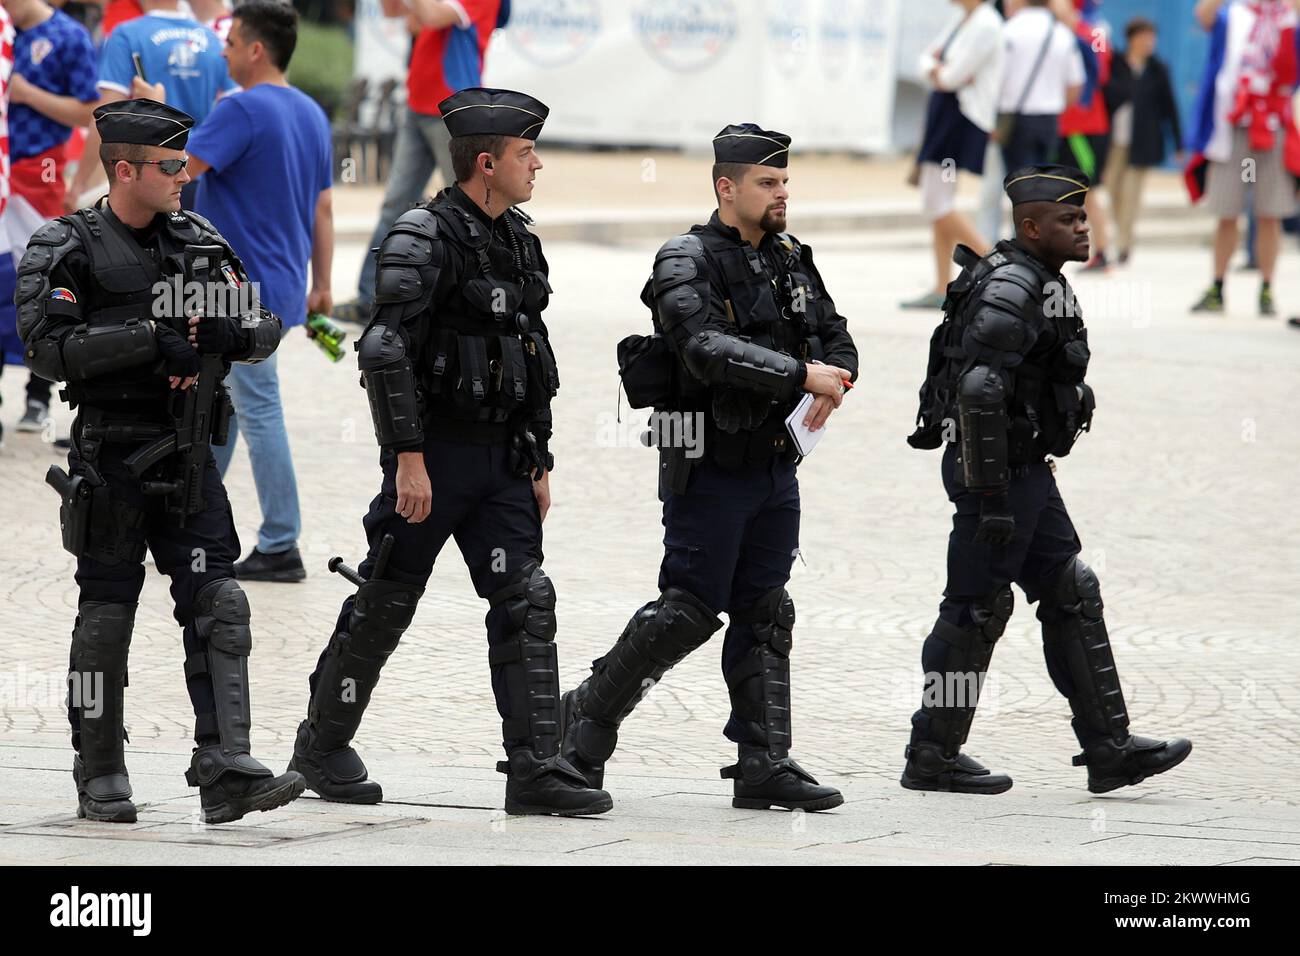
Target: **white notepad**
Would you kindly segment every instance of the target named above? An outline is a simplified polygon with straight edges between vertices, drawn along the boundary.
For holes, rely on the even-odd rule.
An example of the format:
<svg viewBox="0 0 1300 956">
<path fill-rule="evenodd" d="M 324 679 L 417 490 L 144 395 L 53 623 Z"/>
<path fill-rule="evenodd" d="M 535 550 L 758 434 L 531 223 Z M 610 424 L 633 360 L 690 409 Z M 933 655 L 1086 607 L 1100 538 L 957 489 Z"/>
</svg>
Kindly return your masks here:
<svg viewBox="0 0 1300 956">
<path fill-rule="evenodd" d="M 785 420 L 786 427 L 799 455 L 805 457 L 809 455 L 824 435 L 826 431 L 826 423 L 818 431 L 812 431 L 804 425 L 804 419 L 813 403 L 815 396 L 811 393 L 805 393 L 795 408 Z"/>
</svg>

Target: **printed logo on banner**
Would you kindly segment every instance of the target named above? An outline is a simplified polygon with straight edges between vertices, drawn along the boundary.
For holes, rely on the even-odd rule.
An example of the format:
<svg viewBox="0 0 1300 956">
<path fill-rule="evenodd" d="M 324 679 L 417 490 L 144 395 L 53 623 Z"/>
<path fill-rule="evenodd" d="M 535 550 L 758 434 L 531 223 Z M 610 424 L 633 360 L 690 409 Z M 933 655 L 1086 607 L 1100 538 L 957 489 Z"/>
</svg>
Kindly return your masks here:
<svg viewBox="0 0 1300 956">
<path fill-rule="evenodd" d="M 780 72 L 788 76 L 799 73 L 810 58 L 811 24 L 806 4 L 801 0 L 776 0 L 767 23 L 767 33 L 774 66 Z"/>
<path fill-rule="evenodd" d="M 597 0 L 517 0 L 512 8 L 511 19 L 505 34 L 522 58 L 539 66 L 552 67 L 570 64 L 580 57 L 600 33 L 602 25 Z"/>
<path fill-rule="evenodd" d="M 699 0 L 641 0 L 632 10 L 632 28 L 651 56 L 670 69 L 682 72 L 689 72 L 704 69 L 717 60 L 735 39 L 738 31 L 738 14 L 733 0 L 710 0 L 706 3 Z"/>
</svg>

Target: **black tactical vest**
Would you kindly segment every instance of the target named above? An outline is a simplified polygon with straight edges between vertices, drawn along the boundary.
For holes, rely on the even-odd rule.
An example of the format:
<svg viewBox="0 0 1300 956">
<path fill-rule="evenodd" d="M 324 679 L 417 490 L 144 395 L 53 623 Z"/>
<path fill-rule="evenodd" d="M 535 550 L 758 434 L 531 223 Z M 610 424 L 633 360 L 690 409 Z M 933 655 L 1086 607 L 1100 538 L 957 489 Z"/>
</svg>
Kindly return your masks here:
<svg viewBox="0 0 1300 956">
<path fill-rule="evenodd" d="M 706 226 L 696 226 L 692 230 L 703 242 L 711 264 L 721 274 L 729 320 L 740 335 L 756 344 L 789 354 L 801 360 L 822 359 L 822 348 L 818 333 L 819 313 L 822 301 L 816 287 L 802 267 L 802 247 L 791 237 L 781 233 L 766 250 L 756 250 L 747 243 L 739 243 Z"/>
<path fill-rule="evenodd" d="M 438 237 L 461 248 L 467 268 L 448 297 L 432 307 L 426 351 L 417 363 L 426 410 L 434 416 L 502 423 L 523 410 L 545 408 L 559 387 L 557 367 L 540 319 L 551 292 L 535 238 L 525 227 L 528 217 L 512 208 L 498 219 L 507 235 L 505 241 L 493 235 L 483 223 L 442 194 L 427 207 L 438 219 Z"/>
<path fill-rule="evenodd" d="M 167 213 L 151 239 L 155 255 L 141 246 L 132 233 L 105 205 L 79 210 L 65 217 L 80 238 L 81 251 L 87 256 L 95 288 L 86 291 L 90 307 L 81 320 L 90 327 L 123 324 L 130 320 L 154 321 L 155 286 L 162 278 L 182 275 L 184 268 L 184 251 L 186 244 L 215 244 L 223 246 L 228 260 L 238 263 L 232 249 L 212 230 L 203 229 L 183 212 Z M 76 404 L 101 405 L 120 411 L 134 401 L 147 403 L 169 397 L 166 379 L 152 366 L 130 369 L 89 382 L 68 385 L 68 400 Z M 157 414 L 162 406 L 140 408 L 146 414 Z"/>
<path fill-rule="evenodd" d="M 1089 358 L 1086 330 L 1074 292 L 1065 279 L 1052 273 L 1047 267 L 1013 243 L 1003 241 L 986 257 L 979 259 L 963 246 L 962 273 L 948 286 L 943 319 L 931 335 L 926 378 L 921 387 L 917 430 L 906 440 L 915 448 L 932 449 L 957 438 L 953 424 L 959 420 L 956 399 L 958 381 L 973 364 L 962 344 L 966 328 L 978 308 L 983 287 L 999 266 L 1013 261 L 1030 267 L 1040 282 L 1035 315 L 1039 316 L 1037 340 L 1019 365 L 1006 371 L 1012 381 L 1010 413 L 1012 431 L 1008 463 L 1019 466 L 1052 455 L 1060 457 L 1068 454 L 1081 431 L 1089 430 L 1093 405 L 1090 389 L 1083 385 Z"/>
</svg>

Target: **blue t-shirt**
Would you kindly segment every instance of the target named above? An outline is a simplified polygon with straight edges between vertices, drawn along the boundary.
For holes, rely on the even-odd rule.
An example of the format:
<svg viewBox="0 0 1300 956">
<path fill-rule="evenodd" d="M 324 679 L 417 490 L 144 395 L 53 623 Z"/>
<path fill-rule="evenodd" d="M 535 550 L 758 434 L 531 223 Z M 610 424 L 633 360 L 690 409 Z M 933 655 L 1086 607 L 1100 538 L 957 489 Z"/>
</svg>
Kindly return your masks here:
<svg viewBox="0 0 1300 956">
<path fill-rule="evenodd" d="M 296 88 L 261 84 L 221 99 L 206 120 L 190 133 L 186 150 L 212 167 L 199 178 L 195 210 L 210 220 L 240 257 L 251 280 L 257 282 L 262 303 L 281 318 L 285 328 L 304 323 L 306 316 L 307 267 L 310 260 L 316 205 L 321 192 L 332 187 L 332 143 L 329 123 L 320 105 Z"/>
<path fill-rule="evenodd" d="M 168 11 L 154 11 L 118 25 L 105 43 L 101 55 L 98 87 L 130 96 L 132 79 L 135 75 L 132 53 L 140 53 L 146 81 L 164 85 L 167 104 L 188 113 L 199 123 L 210 113 L 219 93 L 232 91 L 238 87 L 228 74 L 220 40 L 214 32 L 188 17 Z"/>
<path fill-rule="evenodd" d="M 94 102 L 100 97 L 96 88 L 96 59 L 90 36 L 85 28 L 60 10 L 55 9 L 51 17 L 30 29 L 17 31 L 14 43 L 14 71 L 35 86 L 59 96 L 72 96 L 82 102 Z M 11 104 L 9 112 L 10 155 L 13 160 L 35 156 L 68 140 L 72 129 L 40 113 L 26 104 Z"/>
</svg>

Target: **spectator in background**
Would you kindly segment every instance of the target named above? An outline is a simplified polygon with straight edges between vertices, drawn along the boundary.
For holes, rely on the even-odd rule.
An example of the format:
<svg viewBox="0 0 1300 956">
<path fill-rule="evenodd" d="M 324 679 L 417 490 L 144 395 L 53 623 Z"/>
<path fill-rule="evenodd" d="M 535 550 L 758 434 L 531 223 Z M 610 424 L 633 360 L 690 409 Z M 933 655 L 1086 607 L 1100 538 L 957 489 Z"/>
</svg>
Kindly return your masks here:
<svg viewBox="0 0 1300 956">
<path fill-rule="evenodd" d="M 449 137 L 436 104 L 460 89 L 481 85 L 481 70 L 488 43 L 503 11 L 501 0 L 381 0 L 386 16 L 405 16 L 420 29 L 414 40 L 407 77 L 407 102 L 396 137 L 393 159 L 379 220 L 367 248 L 358 285 L 358 300 L 342 304 L 334 311 L 337 318 L 357 322 L 367 322 L 375 293 L 376 259 L 373 249 L 381 244 L 396 218 L 422 198 L 434 170 L 441 169 L 446 182 L 452 182 Z"/>
<path fill-rule="evenodd" d="M 1106 182 L 1112 201 L 1119 264 L 1126 264 L 1133 248 L 1135 222 L 1140 212 L 1142 190 L 1147 169 L 1163 165 L 1167 154 L 1167 140 L 1181 145 L 1180 124 L 1168 67 L 1154 55 L 1157 39 L 1156 25 L 1148 19 L 1136 16 L 1125 27 L 1125 49 L 1113 59 L 1110 85 L 1106 89 L 1108 105 L 1112 111 L 1110 155 L 1106 165 Z M 1179 146 L 1177 160 L 1181 166 L 1184 157 Z"/>
<path fill-rule="evenodd" d="M 102 22 L 103 37 L 107 39 L 118 25 L 142 16 L 144 12 L 140 0 L 106 0 Z"/>
<path fill-rule="evenodd" d="M 1068 106 L 1078 101 L 1086 77 L 1083 61 L 1072 33 L 1048 7 L 1048 0 L 1026 0 L 1013 14 L 1013 3 L 1007 5 L 1009 19 L 1003 25 L 1003 40 L 1006 56 L 998 111 L 1005 117 L 1014 117 L 1009 135 L 1006 120 L 1000 119 L 1000 128 L 995 130 L 1008 174 L 1025 165 L 1049 163 L 1057 146 L 1059 118 Z"/>
<path fill-rule="evenodd" d="M 233 22 L 232 18 L 231 5 L 225 0 L 188 0 L 195 19 L 204 26 L 212 30 L 224 44 L 228 37 Z M 287 0 L 283 0 L 286 4 L 292 6 Z"/>
<path fill-rule="evenodd" d="M 9 152 L 7 122 L 9 94 L 8 90 L 13 61 L 14 28 L 7 12 L 0 6 L 0 215 L 5 210 L 9 193 Z M 22 348 L 21 340 L 13 347 L 0 331 L 0 366 L 9 359 L 11 347 L 16 349 L 17 360 L 21 362 Z M 13 264 L 9 255 L 2 255 L 0 259 L 4 264 L 0 268 L 13 269 Z M 0 447 L 3 446 L 3 426 L 0 424 Z"/>
<path fill-rule="evenodd" d="M 214 32 L 178 10 L 178 0 L 142 0 L 144 15 L 119 24 L 105 42 L 102 50 L 98 85 L 101 105 L 132 97 L 153 98 L 190 114 L 198 125 L 211 111 L 218 96 L 237 87 L 228 74 L 219 39 Z M 81 162 L 65 199 L 65 209 L 70 212 L 81 207 L 80 196 L 105 178 L 101 163 Z M 95 126 L 90 126 L 82 156 L 96 157 L 101 142 Z M 184 208 L 193 208 L 194 184 L 187 184 L 181 195 Z M 132 54 L 140 54 L 147 81 L 136 75 Z"/>
<path fill-rule="evenodd" d="M 1209 54 L 1198 97 L 1189 150 L 1204 155 L 1208 163 L 1205 192 L 1206 210 L 1219 219 L 1214 241 L 1213 284 L 1192 307 L 1193 312 L 1221 313 L 1225 310 L 1224 275 L 1238 239 L 1238 221 L 1246 206 L 1247 172 L 1254 174 L 1251 198 L 1257 222 L 1256 252 L 1261 276 L 1257 311 L 1262 318 L 1276 314 L 1271 285 L 1280 245 L 1282 219 L 1292 215 L 1296 206 L 1295 186 L 1284 165 L 1284 140 L 1293 116 L 1291 102 L 1300 69 L 1300 33 L 1296 9 L 1290 0 L 1199 0 L 1194 13 L 1211 35 Z"/>
<path fill-rule="evenodd" d="M 1085 207 L 1092 233 L 1093 255 L 1081 271 L 1107 271 L 1108 227 L 1102 186 L 1110 143 L 1110 118 L 1103 91 L 1111 76 L 1112 58 L 1110 30 L 1098 14 L 1099 0 L 1074 0 L 1065 20 L 1072 27 L 1085 69 L 1085 82 L 1078 101 L 1069 105 L 1060 117 L 1056 162 L 1076 167 L 1085 173 L 1093 183 L 1086 196 Z"/>
<path fill-rule="evenodd" d="M 0 269 L 0 325 L 7 342 L 16 339 L 14 300 L 17 262 L 36 228 L 63 213 L 67 143 L 74 127 L 91 123 L 91 107 L 98 99 L 95 83 L 95 55 L 88 31 L 81 25 L 43 0 L 2 0 L 15 29 L 13 70 L 9 87 L 10 198 L 0 220 L 3 265 Z M 48 422 L 52 383 L 31 372 L 28 377 L 26 410 L 17 427 L 24 432 L 41 432 Z"/>
<path fill-rule="evenodd" d="M 953 0 L 957 8 L 921 58 L 921 70 L 933 87 L 928 103 L 923 140 L 917 159 L 919 168 L 917 182 L 921 190 L 923 206 L 932 227 L 936 274 L 932 291 L 914 300 L 901 303 L 902 308 L 941 309 L 951 275 L 953 251 L 958 243 L 966 244 L 981 258 L 990 248 L 967 217 L 955 209 L 958 169 L 981 175 L 990 134 L 995 124 L 1003 64 L 1001 38 L 1002 20 L 991 6 L 979 0 Z"/>
<path fill-rule="evenodd" d="M 330 273 L 333 248 L 331 129 L 322 108 L 308 96 L 288 84 L 285 75 L 296 45 L 298 16 L 293 7 L 275 0 L 250 0 L 235 9 L 225 52 L 230 74 L 243 89 L 239 94 L 222 99 L 188 139 L 191 176 L 200 177 L 196 211 L 208 218 L 233 246 L 267 308 L 281 317 L 285 329 L 304 323 L 307 311 L 330 312 Z M 229 465 L 238 433 L 247 441 L 262 517 L 257 544 L 247 559 L 235 565 L 235 574 L 241 580 L 298 581 L 306 574 L 297 545 L 301 527 L 299 501 L 278 383 L 277 352 L 259 364 L 233 366 L 229 379 L 235 410 L 227 445 L 213 448 L 223 476 Z M 306 293 L 308 260 L 311 264 L 312 291 Z"/>
</svg>

